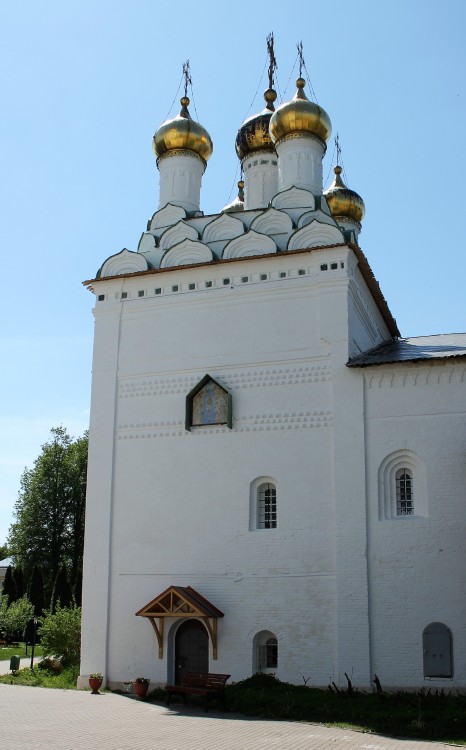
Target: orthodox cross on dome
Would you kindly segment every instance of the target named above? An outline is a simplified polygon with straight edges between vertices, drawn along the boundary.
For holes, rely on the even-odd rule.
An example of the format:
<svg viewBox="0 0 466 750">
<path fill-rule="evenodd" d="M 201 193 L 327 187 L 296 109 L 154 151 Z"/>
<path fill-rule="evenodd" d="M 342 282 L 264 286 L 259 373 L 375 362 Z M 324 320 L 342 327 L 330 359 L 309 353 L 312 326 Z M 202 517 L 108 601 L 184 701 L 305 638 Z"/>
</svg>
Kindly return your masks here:
<svg viewBox="0 0 466 750">
<path fill-rule="evenodd" d="M 307 99 L 306 95 L 305 95 L 303 90 L 305 85 L 305 81 L 303 77 L 303 73 L 305 72 L 307 81 L 313 100 L 318 103 L 316 94 L 313 88 L 309 73 L 307 69 L 304 57 L 303 49 L 303 45 L 302 41 L 297 44 L 297 48 L 299 64 L 299 76 L 297 83 L 298 90 L 296 94 L 296 98 L 301 99 Z"/>
<path fill-rule="evenodd" d="M 341 148 L 339 140 L 339 134 L 337 133 L 335 138 L 336 158 L 336 164 L 340 166 L 341 156 Z"/>
<path fill-rule="evenodd" d="M 182 73 L 184 78 L 184 97 L 187 97 L 188 85 L 192 87 L 192 81 L 190 71 L 190 65 L 189 60 L 185 60 L 187 61 L 183 63 L 182 69 Z"/>
<path fill-rule="evenodd" d="M 303 67 L 305 69 L 305 65 L 303 51 L 303 45 L 302 41 L 297 44 L 298 57 L 299 61 L 299 77 L 302 78 Z"/>
<path fill-rule="evenodd" d="M 269 88 L 273 90 L 274 84 L 274 74 L 277 68 L 277 62 L 275 57 L 274 48 L 274 37 L 273 32 L 268 35 L 267 40 L 267 50 L 269 58 L 268 76 L 269 82 Z"/>
<path fill-rule="evenodd" d="M 275 109 L 274 105 L 277 95 L 273 87 L 274 85 L 274 75 L 277 68 L 277 64 L 274 51 L 274 37 L 272 31 L 267 38 L 267 51 L 269 59 L 268 76 L 269 87 L 264 93 L 264 98 L 266 102 L 266 108 L 273 113 Z"/>
</svg>

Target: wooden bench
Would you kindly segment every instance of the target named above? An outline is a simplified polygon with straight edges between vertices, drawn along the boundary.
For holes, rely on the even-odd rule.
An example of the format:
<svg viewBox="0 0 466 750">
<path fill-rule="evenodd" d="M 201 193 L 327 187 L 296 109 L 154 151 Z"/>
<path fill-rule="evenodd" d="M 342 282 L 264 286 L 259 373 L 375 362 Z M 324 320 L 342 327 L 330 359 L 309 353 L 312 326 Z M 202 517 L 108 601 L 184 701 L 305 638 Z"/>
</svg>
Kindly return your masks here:
<svg viewBox="0 0 466 750">
<path fill-rule="evenodd" d="M 206 713 L 211 700 L 218 700 L 222 702 L 225 712 L 226 706 L 225 683 L 231 675 L 227 674 L 186 672 L 183 676 L 181 685 L 167 685 L 166 688 L 168 695 L 167 705 L 170 705 L 172 695 L 178 694 L 183 696 L 184 704 L 187 705 L 187 694 L 205 695 L 205 701 L 204 707 Z"/>
</svg>

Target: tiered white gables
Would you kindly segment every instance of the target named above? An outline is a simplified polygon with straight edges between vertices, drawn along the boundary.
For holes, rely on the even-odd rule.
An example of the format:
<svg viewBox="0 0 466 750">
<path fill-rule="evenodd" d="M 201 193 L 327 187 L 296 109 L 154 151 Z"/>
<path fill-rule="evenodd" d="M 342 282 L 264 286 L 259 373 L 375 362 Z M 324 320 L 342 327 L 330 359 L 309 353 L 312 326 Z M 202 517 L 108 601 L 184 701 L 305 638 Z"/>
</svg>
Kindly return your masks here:
<svg viewBox="0 0 466 750">
<path fill-rule="evenodd" d="M 96 298 L 84 580 L 81 685 L 89 673 L 99 669 L 113 688 L 141 673 L 160 685 L 180 679 L 184 669 L 230 673 L 235 681 L 261 669 L 289 682 L 326 686 L 330 679 L 344 683 L 345 671 L 356 685 L 370 689 L 375 672 L 385 687 L 466 686 L 465 547 L 466 425 L 465 402 L 466 335 L 403 340 L 357 241 L 364 208 L 361 198 L 342 184 L 339 167 L 332 187 L 323 193 L 322 162 L 331 127 L 326 111 L 306 98 L 304 79 L 298 78 L 296 97 L 275 109 L 272 84 L 265 94 L 266 108 L 241 126 L 235 145 L 245 173 L 238 198 L 214 217 L 200 211 L 201 177 L 213 149 L 209 133 L 190 117 L 186 95 L 179 116 L 163 124 L 153 137 L 160 176 L 160 203 L 135 253 L 125 250 L 107 259 L 89 285 Z"/>
</svg>

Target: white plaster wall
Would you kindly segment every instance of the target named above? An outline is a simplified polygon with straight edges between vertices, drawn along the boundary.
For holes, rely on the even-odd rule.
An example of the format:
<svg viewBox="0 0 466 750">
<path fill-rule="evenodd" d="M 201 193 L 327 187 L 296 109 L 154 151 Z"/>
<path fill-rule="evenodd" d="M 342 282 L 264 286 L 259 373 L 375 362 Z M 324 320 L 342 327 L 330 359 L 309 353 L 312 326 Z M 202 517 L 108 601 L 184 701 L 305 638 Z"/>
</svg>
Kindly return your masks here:
<svg viewBox="0 0 466 750">
<path fill-rule="evenodd" d="M 256 152 L 244 160 L 243 165 L 244 173 L 245 191 L 244 206 L 245 210 L 262 208 L 266 208 L 271 200 L 278 193 L 278 162 L 276 152 Z"/>
<path fill-rule="evenodd" d="M 87 675 L 92 672 L 107 673 L 107 663 L 106 644 L 108 632 L 109 588 L 111 537 L 114 438 L 119 332 L 121 310 L 119 305 L 112 305 L 100 314 L 95 330 L 88 469 L 85 531 L 85 557 L 83 569 L 82 616 L 82 644 L 81 675 Z M 88 684 L 86 679 L 81 686 Z"/>
<path fill-rule="evenodd" d="M 348 327 L 350 332 L 348 344 L 348 353 L 350 358 L 374 348 L 385 341 L 390 340 L 391 336 L 377 306 L 372 298 L 368 293 L 366 284 L 359 269 L 356 264 L 354 259 L 349 259 L 349 267 L 348 272 L 351 279 L 348 302 Z"/>
<path fill-rule="evenodd" d="M 168 203 L 181 206 L 188 211 L 198 211 L 200 206 L 200 193 L 202 176 L 205 168 L 204 162 L 193 153 L 183 152 L 182 156 L 170 154 L 162 157 L 157 161 L 160 174 L 160 187 L 159 208 L 163 208 Z"/>
<path fill-rule="evenodd" d="M 160 684 L 171 678 L 168 623 L 163 661 L 158 659 L 155 636 L 149 623 L 133 614 L 170 585 L 192 585 L 226 614 L 219 624 L 218 660 L 210 662 L 210 670 L 231 672 L 234 680 L 252 674 L 252 639 L 260 629 L 275 632 L 279 642 L 279 678 L 324 686 L 332 679 L 344 685 L 346 671 L 357 685 L 368 688 L 375 671 L 385 685 L 404 687 L 423 685 L 421 635 L 426 624 L 439 619 L 450 627 L 454 636 L 455 684 L 465 684 L 464 502 L 466 439 L 463 365 L 413 365 L 352 369 L 345 367 L 353 340 L 364 348 L 370 340 L 366 314 L 378 336 L 385 336 L 384 325 L 347 248 L 332 248 L 97 281 L 96 316 L 85 566 L 82 675 L 100 669 L 114 686 L 143 672 Z M 379 522 L 377 470 L 384 457 L 403 447 L 420 455 L 427 468 L 428 517 Z M 185 396 L 207 372 L 221 382 L 233 395 L 233 431 L 219 426 L 185 432 Z M 257 476 L 273 476 L 278 489 L 278 529 L 249 531 L 249 486 Z M 355 288 L 361 301 L 358 313 L 352 302 Z"/>
<path fill-rule="evenodd" d="M 122 650 L 135 668 L 146 672 L 150 663 L 152 679 L 163 682 L 167 679 L 167 661 L 154 658 L 155 640 L 149 623 L 134 616 L 134 612 L 170 585 L 192 585 L 226 614 L 219 627 L 219 663 L 211 662 L 211 671 L 231 671 L 236 680 L 252 673 L 252 638 L 257 631 L 267 628 L 275 632 L 280 642 L 279 674 L 285 679 L 300 682 L 302 668 L 324 685 L 329 666 L 334 664 L 334 541 L 332 532 L 328 458 L 330 429 L 316 428 L 304 436 L 302 428 L 272 435 L 266 430 L 248 434 L 224 431 L 208 435 L 198 432 L 189 436 L 118 441 L 116 462 L 125 467 L 114 500 L 114 515 L 112 600 L 110 611 L 111 629 L 109 673 L 117 680 L 126 678 L 120 662 Z M 278 529 L 249 531 L 249 481 L 266 472 L 276 478 L 278 491 Z"/>
<path fill-rule="evenodd" d="M 294 186 L 308 190 L 315 195 L 321 195 L 323 188 L 323 171 L 322 160 L 325 153 L 325 148 L 322 142 L 315 138 L 298 135 L 279 141 L 276 145 L 279 169 L 278 176 L 278 190 L 283 191 Z"/>
<path fill-rule="evenodd" d="M 171 675 L 167 663 L 168 627 L 163 661 L 158 659 L 151 624 L 133 614 L 169 585 L 192 585 L 226 614 L 219 625 L 219 657 L 209 668 L 231 672 L 235 680 L 252 673 L 254 635 L 263 628 L 273 631 L 279 639 L 279 678 L 300 683 L 303 675 L 316 685 L 342 677 L 338 661 L 333 443 L 332 337 L 346 341 L 345 272 L 328 281 L 319 279 L 319 252 L 284 258 L 274 256 L 263 261 L 271 278 L 259 284 L 262 261 L 242 260 L 219 269 L 231 275 L 231 284 L 203 291 L 146 298 L 137 297 L 145 277 L 101 281 L 98 292 L 106 298 L 96 306 L 97 329 L 108 315 L 122 318 L 112 336 L 119 341 L 117 361 L 108 369 L 119 374 L 116 400 L 96 410 L 92 429 L 115 422 L 113 470 L 90 473 L 90 498 L 109 527 L 110 562 L 101 575 L 109 573 L 110 587 L 106 649 L 104 644 L 105 604 L 98 590 L 87 600 L 94 613 L 85 622 L 83 637 L 83 663 L 90 672 L 99 667 L 113 685 L 143 672 L 162 684 Z M 185 396 L 206 372 L 219 379 L 233 394 L 234 429 L 218 428 L 184 431 Z M 276 478 L 278 493 L 278 529 L 249 531 L 249 483 L 262 474 Z M 165 275 L 164 290 L 176 282 L 181 290 L 193 278 L 198 285 L 212 269 L 176 269 Z M 104 349 L 96 345 L 94 371 L 105 369 Z M 94 404 L 104 398 L 105 383 L 94 380 Z M 94 569 L 95 552 L 91 545 L 86 549 L 87 570 Z M 93 642 L 95 610 L 101 622 L 99 637 Z M 106 664 L 94 667 L 98 653 L 107 653 Z M 252 281 L 246 285 L 236 283 L 246 273 Z M 279 280 L 278 269 L 287 268 L 287 277 Z M 129 295 L 123 302 L 120 298 L 122 288 Z"/>
<path fill-rule="evenodd" d="M 384 686 L 439 686 L 447 688 L 466 684 L 466 593 L 465 586 L 466 552 L 464 542 L 466 535 L 465 502 L 466 470 L 466 406 L 465 391 L 466 375 L 464 363 L 451 361 L 443 363 L 406 364 L 402 367 L 392 365 L 365 369 L 366 433 L 368 499 L 368 525 L 372 666 Z M 420 500 L 414 475 L 414 516 L 379 521 L 377 471 L 383 459 L 392 452 L 404 449 L 414 451 L 425 464 L 427 484 L 427 517 L 416 517 L 416 499 Z M 443 622 L 452 630 L 454 674 L 452 679 L 423 679 L 422 631 L 433 621 Z"/>
</svg>

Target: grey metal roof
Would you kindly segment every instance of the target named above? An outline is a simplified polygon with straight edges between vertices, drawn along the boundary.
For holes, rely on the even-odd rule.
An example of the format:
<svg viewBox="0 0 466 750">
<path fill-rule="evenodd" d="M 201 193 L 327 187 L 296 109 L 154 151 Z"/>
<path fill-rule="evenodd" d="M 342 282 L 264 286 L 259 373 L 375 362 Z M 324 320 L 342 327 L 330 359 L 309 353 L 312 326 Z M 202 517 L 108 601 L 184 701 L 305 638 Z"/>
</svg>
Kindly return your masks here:
<svg viewBox="0 0 466 750">
<path fill-rule="evenodd" d="M 415 362 L 460 357 L 466 357 L 466 332 L 457 334 L 444 334 L 391 340 L 365 353 L 352 358 L 346 364 L 350 367 L 363 367 L 390 363 L 405 362 Z"/>
</svg>

